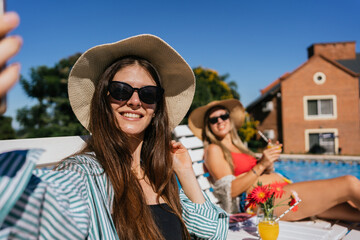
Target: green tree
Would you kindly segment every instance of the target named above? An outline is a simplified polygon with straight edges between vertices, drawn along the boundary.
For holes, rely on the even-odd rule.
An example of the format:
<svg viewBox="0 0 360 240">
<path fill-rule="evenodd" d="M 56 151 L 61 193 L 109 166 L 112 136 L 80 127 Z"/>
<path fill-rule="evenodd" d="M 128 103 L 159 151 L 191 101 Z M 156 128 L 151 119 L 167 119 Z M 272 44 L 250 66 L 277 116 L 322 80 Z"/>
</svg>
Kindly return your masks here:
<svg viewBox="0 0 360 240">
<path fill-rule="evenodd" d="M 266 143 L 265 143 L 261 141 L 257 140 L 257 127 L 259 123 L 259 121 L 255 121 L 253 117 L 252 117 L 247 113 L 245 113 L 245 119 L 244 123 L 240 129 L 239 130 L 239 135 L 243 142 L 247 142 L 249 148 L 254 152 L 258 152 L 259 149 L 261 149 L 266 146 Z"/>
<path fill-rule="evenodd" d="M 185 118 L 182 122 L 182 124 L 187 124 L 187 118 L 191 111 L 198 107 L 205 105 L 210 102 L 216 100 L 230 99 L 234 98 L 238 99 L 241 97 L 237 91 L 237 86 L 235 82 L 231 82 L 227 83 L 225 82 L 229 76 L 229 74 L 221 75 L 218 74 L 217 71 L 211 69 L 207 69 L 200 67 L 198 67 L 193 69 L 196 79 L 196 89 L 194 99 L 188 113 Z"/>
<path fill-rule="evenodd" d="M 12 127 L 11 123 L 13 118 L 5 116 L 0 116 L 0 140 L 11 139 L 15 139 L 16 137 L 15 131 Z"/>
<path fill-rule="evenodd" d="M 26 107 L 19 109 L 16 117 L 20 124 L 21 128 L 18 133 L 22 138 L 31 137 L 43 137 L 77 135 L 87 134 L 87 132 L 78 121 L 73 113 L 68 99 L 67 86 L 67 81 L 69 73 L 72 67 L 81 54 L 79 53 L 65 59 L 61 59 L 54 67 L 41 66 L 30 69 L 30 80 L 21 77 L 20 82 L 27 95 L 31 98 L 36 99 L 38 103 L 30 108 Z"/>
</svg>

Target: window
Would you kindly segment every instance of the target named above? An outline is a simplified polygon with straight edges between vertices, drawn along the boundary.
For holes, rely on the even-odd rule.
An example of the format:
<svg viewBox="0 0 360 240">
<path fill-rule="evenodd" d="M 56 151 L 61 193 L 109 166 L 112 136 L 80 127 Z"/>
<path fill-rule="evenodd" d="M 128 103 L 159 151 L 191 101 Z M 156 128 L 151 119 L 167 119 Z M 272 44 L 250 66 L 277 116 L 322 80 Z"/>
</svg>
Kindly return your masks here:
<svg viewBox="0 0 360 240">
<path fill-rule="evenodd" d="M 325 74 L 321 72 L 318 72 L 314 74 L 313 77 L 313 81 L 318 85 L 325 83 L 326 79 L 326 75 Z"/>
<path fill-rule="evenodd" d="M 338 147 L 339 145 L 337 136 L 338 134 L 338 130 L 336 129 L 308 129 L 306 130 L 305 131 L 305 148 L 306 152 L 317 154 L 333 154 L 338 153 Z"/>
<path fill-rule="evenodd" d="M 269 139 L 274 140 L 275 138 L 275 131 L 272 129 L 266 129 L 268 130 L 264 130 L 264 135 Z"/>
<path fill-rule="evenodd" d="M 273 109 L 274 108 L 273 103 L 272 101 L 268 101 L 268 102 L 263 103 L 263 106 L 262 111 L 265 112 L 271 112 Z"/>
<path fill-rule="evenodd" d="M 333 115 L 333 103 L 332 99 L 321 99 L 317 100 L 309 100 L 307 101 L 308 107 L 308 114 L 309 116 L 326 115 Z"/>
<path fill-rule="evenodd" d="M 336 119 L 336 96 L 332 95 L 328 95 L 330 96 L 305 96 L 304 99 L 304 116 L 306 120 L 323 119 Z"/>
</svg>

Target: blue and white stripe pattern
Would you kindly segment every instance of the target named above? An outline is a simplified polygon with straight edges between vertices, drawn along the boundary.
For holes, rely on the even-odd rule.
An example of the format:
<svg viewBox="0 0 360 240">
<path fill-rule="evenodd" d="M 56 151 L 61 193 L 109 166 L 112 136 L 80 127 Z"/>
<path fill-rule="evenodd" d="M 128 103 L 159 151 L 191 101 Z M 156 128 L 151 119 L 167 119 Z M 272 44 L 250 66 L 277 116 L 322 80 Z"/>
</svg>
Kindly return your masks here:
<svg viewBox="0 0 360 240">
<path fill-rule="evenodd" d="M 113 189 L 101 167 L 93 155 L 82 155 L 70 158 L 63 162 L 59 171 L 54 171 L 34 169 L 36 160 L 42 151 L 38 150 L 23 151 L 17 151 L 0 154 L 0 239 L 107 239 L 119 239 L 116 232 L 111 216 Z M 193 239 L 226 239 L 228 228 L 228 216 L 224 211 L 211 203 L 205 194 L 207 201 L 203 204 L 193 204 L 181 190 L 180 198 L 183 209 L 183 218 Z"/>
</svg>

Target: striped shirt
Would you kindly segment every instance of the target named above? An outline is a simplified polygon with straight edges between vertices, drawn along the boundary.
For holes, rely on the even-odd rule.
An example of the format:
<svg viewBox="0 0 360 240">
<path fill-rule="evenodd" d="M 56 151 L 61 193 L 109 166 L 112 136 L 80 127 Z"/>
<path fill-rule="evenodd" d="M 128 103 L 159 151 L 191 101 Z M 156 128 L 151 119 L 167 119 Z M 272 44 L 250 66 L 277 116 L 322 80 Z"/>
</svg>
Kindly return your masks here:
<svg viewBox="0 0 360 240">
<path fill-rule="evenodd" d="M 111 185 L 101 166 L 92 155 L 79 155 L 65 160 L 59 167 L 60 171 L 55 171 L 35 169 L 36 162 L 43 150 L 19 150 L 0 154 L 0 239 L 119 239 L 111 215 L 112 204 L 114 193 Z M 226 239 L 228 228 L 228 215 L 220 208 L 212 204 L 204 192 L 206 202 L 202 204 L 196 204 L 191 202 L 181 189 L 180 196 L 182 208 L 182 216 L 192 239 Z"/>
</svg>

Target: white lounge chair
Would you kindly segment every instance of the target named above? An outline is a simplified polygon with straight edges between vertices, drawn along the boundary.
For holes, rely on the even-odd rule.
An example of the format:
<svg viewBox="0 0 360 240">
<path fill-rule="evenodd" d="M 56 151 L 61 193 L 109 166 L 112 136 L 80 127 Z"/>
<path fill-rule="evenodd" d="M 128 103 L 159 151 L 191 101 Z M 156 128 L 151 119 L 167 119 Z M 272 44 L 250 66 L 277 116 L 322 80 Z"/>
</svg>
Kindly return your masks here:
<svg viewBox="0 0 360 240">
<path fill-rule="evenodd" d="M 288 222 L 280 221 L 280 231 L 278 240 L 313 240 L 317 239 L 322 240 L 335 240 L 342 239 L 351 240 L 360 239 L 360 231 L 354 230 L 349 231 L 347 228 L 336 224 L 333 225 L 328 222 L 320 220 L 315 220 L 313 221 L 308 221 Z M 213 195 L 210 184 L 203 169 L 203 156 L 204 152 L 201 140 L 195 137 L 187 125 L 180 125 L 175 128 L 173 133 L 176 140 L 181 142 L 188 150 L 192 158 L 194 171 L 195 171 L 200 186 L 209 196 L 213 203 L 219 204 L 219 200 Z M 237 232 L 229 231 L 227 240 L 238 239 L 258 239 L 255 236 L 244 230 Z M 252 220 L 254 225 L 248 229 L 254 229 L 255 224 L 253 218 Z"/>
<path fill-rule="evenodd" d="M 77 152 L 84 146 L 84 140 L 88 136 L 70 136 L 68 137 L 60 137 L 38 138 L 25 139 L 5 140 L 0 140 L 0 153 L 14 150 L 34 148 L 41 148 L 45 150 L 37 164 L 38 167 L 46 167 L 50 168 L 55 165 L 64 158 Z M 317 220 L 316 221 L 298 222 L 284 222 L 280 221 L 280 231 L 279 240 L 286 239 L 329 239 L 333 240 L 337 239 L 354 240 L 360 239 L 360 231 L 352 230 L 346 235 L 348 229 L 339 225 L 332 225 L 328 222 Z M 181 142 L 187 147 L 192 158 L 194 170 L 201 187 L 208 195 L 213 203 L 218 204 L 219 201 L 212 193 L 209 181 L 204 173 L 203 164 L 203 154 L 204 152 L 202 142 L 193 135 L 187 125 L 180 125 L 174 129 L 174 137 Z M 257 239 L 245 231 L 235 232 L 229 231 L 228 240 L 233 239 L 241 239 L 245 238 L 250 239 Z"/>
</svg>

